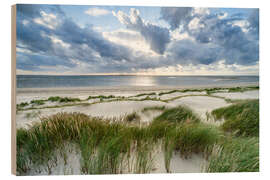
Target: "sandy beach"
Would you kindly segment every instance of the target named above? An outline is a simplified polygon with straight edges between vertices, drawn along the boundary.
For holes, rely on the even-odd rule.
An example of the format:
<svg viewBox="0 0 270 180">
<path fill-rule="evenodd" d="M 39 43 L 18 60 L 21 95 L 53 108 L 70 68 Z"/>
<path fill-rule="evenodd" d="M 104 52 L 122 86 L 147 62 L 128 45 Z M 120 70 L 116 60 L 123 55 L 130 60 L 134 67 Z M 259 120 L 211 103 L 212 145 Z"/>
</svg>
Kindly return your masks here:
<svg viewBox="0 0 270 180">
<path fill-rule="evenodd" d="M 30 102 L 33 100 L 45 100 L 53 96 L 67 97 L 74 98 L 78 98 L 82 100 L 81 102 L 70 103 L 75 105 L 69 106 L 62 106 L 68 104 L 55 102 L 47 102 L 43 105 L 35 106 L 36 109 L 27 108 L 23 111 L 18 111 L 16 117 L 16 122 L 17 128 L 30 126 L 32 122 L 38 122 L 40 117 L 47 116 L 61 112 L 79 112 L 84 113 L 90 116 L 110 118 L 117 118 L 129 114 L 136 111 L 141 117 L 141 122 L 151 122 L 152 119 L 161 113 L 156 111 L 148 112 L 141 112 L 144 108 L 156 106 L 164 106 L 169 108 L 181 105 L 187 106 L 206 122 L 210 123 L 206 118 L 206 113 L 218 108 L 232 105 L 224 99 L 231 99 L 235 100 L 240 99 L 259 99 L 259 90 L 254 90 L 242 92 L 220 92 L 214 93 L 209 96 L 207 95 L 206 91 L 196 92 L 189 91 L 185 92 L 176 92 L 158 95 L 163 92 L 169 92 L 173 90 L 194 89 L 217 88 L 219 87 L 195 87 L 187 87 L 125 87 L 103 88 L 105 89 L 97 88 L 78 88 L 78 90 L 75 88 L 68 88 L 63 89 L 59 88 L 39 88 L 17 89 L 17 104 L 24 102 Z M 101 95 L 107 96 L 112 95 L 116 97 L 124 97 L 124 99 L 120 101 L 113 98 L 109 99 L 105 99 L 101 102 L 99 98 L 87 100 L 88 96 L 96 96 Z M 254 86 L 259 84 L 251 84 L 239 85 L 239 87 Z M 232 85 L 222 86 L 222 88 L 236 87 Z M 79 105 L 84 102 L 89 103 L 89 105 Z M 60 106 L 56 108 L 45 108 L 48 107 L 55 106 Z"/>
<path fill-rule="evenodd" d="M 22 128 L 28 129 L 34 124 L 40 122 L 40 117 L 47 117 L 62 112 L 80 112 L 92 117 L 98 117 L 114 119 L 120 119 L 134 112 L 139 116 L 139 123 L 142 125 L 151 123 L 157 117 L 162 114 L 162 111 L 150 108 L 157 107 L 172 108 L 180 106 L 184 106 L 190 109 L 200 118 L 202 122 L 218 126 L 224 121 L 215 121 L 208 116 L 215 109 L 232 105 L 234 100 L 259 99 L 259 90 L 254 89 L 246 90 L 242 92 L 229 92 L 229 88 L 235 88 L 235 86 L 228 86 L 224 87 L 193 87 L 183 88 L 177 87 L 155 87 L 133 88 L 129 87 L 119 88 L 107 88 L 103 89 L 95 88 L 65 89 L 41 89 L 17 89 L 17 104 L 24 103 L 29 103 L 17 112 L 16 117 L 16 123 L 17 129 Z M 179 173 L 182 172 L 202 172 L 203 167 L 208 163 L 201 155 L 194 154 L 191 158 L 187 159 L 180 158 L 178 154 L 173 154 L 171 158 L 171 171 Z M 68 162 L 73 162 L 65 164 L 62 157 L 58 155 L 58 162 L 57 166 L 53 168 L 51 174 L 80 174 L 80 161 L 81 157 L 78 148 L 71 146 L 71 150 L 69 151 Z M 149 172 L 154 173 L 166 173 L 162 148 L 158 147 L 153 154 L 153 169 Z M 57 97 L 79 98 L 80 101 L 63 103 L 59 102 L 54 102 L 48 101 L 49 97 Z M 45 166 L 40 166 L 38 171 L 34 169 L 28 173 L 32 174 L 47 174 L 49 173 Z M 39 105 L 31 104 L 31 100 L 43 100 L 45 104 Z M 225 88 L 223 89 L 217 89 L 209 94 L 209 88 Z M 245 84 L 243 88 L 255 86 L 253 84 Z M 87 98 L 102 95 L 103 94 L 104 98 Z M 113 96 L 110 98 L 105 98 L 108 96 Z M 127 171 L 124 173 L 131 173 Z"/>
</svg>

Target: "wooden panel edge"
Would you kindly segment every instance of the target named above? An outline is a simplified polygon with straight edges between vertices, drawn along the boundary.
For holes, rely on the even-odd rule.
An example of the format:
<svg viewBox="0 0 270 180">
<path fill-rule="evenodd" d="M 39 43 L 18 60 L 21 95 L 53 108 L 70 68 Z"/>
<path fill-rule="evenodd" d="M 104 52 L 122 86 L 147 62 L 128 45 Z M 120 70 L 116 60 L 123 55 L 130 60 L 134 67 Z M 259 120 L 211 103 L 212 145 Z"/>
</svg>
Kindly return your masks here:
<svg viewBox="0 0 270 180">
<path fill-rule="evenodd" d="M 16 175 L 16 5 L 12 5 L 11 8 L 11 92 L 12 90 L 11 95 L 11 173 L 14 175 Z"/>
</svg>

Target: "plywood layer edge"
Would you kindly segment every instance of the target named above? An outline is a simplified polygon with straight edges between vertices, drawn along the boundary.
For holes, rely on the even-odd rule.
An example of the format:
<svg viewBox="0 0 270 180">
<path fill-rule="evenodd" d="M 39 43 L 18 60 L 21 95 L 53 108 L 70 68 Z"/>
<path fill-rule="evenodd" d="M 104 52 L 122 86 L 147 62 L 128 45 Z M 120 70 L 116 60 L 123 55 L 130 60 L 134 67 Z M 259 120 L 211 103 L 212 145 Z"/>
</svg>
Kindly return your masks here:
<svg viewBox="0 0 270 180">
<path fill-rule="evenodd" d="M 16 175 L 16 5 L 12 5 L 11 8 L 11 53 L 11 98 L 11 143 L 11 170 L 12 174 Z"/>
</svg>

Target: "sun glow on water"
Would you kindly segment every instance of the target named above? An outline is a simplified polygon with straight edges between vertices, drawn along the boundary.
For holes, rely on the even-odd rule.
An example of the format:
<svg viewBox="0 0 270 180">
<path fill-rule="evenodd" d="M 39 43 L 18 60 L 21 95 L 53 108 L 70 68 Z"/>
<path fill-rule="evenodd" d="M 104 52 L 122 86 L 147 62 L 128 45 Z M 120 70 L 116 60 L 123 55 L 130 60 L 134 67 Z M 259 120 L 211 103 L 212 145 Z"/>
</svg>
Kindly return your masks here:
<svg viewBox="0 0 270 180">
<path fill-rule="evenodd" d="M 150 76 L 134 76 L 134 77 L 131 82 L 131 85 L 134 86 L 153 86 L 157 85 L 156 82 L 155 78 Z"/>
</svg>

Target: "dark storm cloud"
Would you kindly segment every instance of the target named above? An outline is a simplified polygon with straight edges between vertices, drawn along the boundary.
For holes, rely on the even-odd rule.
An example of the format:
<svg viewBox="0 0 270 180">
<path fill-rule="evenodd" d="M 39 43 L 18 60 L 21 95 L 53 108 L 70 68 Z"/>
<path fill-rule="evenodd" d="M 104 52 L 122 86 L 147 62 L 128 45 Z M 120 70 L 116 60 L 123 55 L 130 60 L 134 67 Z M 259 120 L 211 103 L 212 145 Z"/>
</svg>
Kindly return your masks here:
<svg viewBox="0 0 270 180">
<path fill-rule="evenodd" d="M 169 49 L 170 52 L 172 52 L 173 57 L 170 58 L 174 59 L 173 65 L 174 64 L 191 64 L 189 63 L 196 64 L 203 64 L 207 65 L 212 63 L 216 61 L 216 60 L 220 58 L 218 57 L 221 51 L 221 48 L 213 44 L 205 44 L 203 45 L 200 43 L 195 42 L 191 40 L 185 39 L 184 40 L 176 41 L 173 43 Z"/>
<path fill-rule="evenodd" d="M 258 39 L 259 39 L 259 9 L 254 9 L 251 13 L 248 18 L 248 20 L 250 24 L 250 27 L 249 25 L 250 31 L 252 31 L 253 32 L 255 37 Z"/>
<path fill-rule="evenodd" d="M 120 22 L 125 25 L 129 29 L 137 31 L 145 38 L 146 42 L 150 44 L 150 48 L 154 51 L 159 54 L 163 54 L 166 48 L 166 46 L 170 41 L 170 34 L 168 29 L 166 28 L 157 26 L 150 23 L 145 23 L 141 17 L 139 15 L 139 11 L 135 9 L 132 8 L 130 11 L 130 15 L 129 16 L 120 11 L 116 15 Z"/>
<path fill-rule="evenodd" d="M 82 28 L 80 27 L 75 23 L 69 19 L 66 19 L 60 26 L 58 30 L 54 33 L 58 36 L 64 41 L 73 45 L 80 45 L 85 44 L 92 49 L 100 54 L 101 57 L 109 57 L 117 60 L 128 59 L 129 51 L 129 50 L 121 46 L 108 41 L 101 36 L 101 34 L 93 30 L 91 26 L 89 26 Z"/>
<path fill-rule="evenodd" d="M 80 27 L 70 19 L 63 16 L 60 18 L 59 22 L 56 22 L 56 28 L 49 28 L 41 24 L 34 23 L 34 18 L 43 18 L 38 11 L 43 11 L 47 13 L 52 10 L 52 7 L 42 9 L 42 6 L 32 6 L 30 7 L 26 6 L 18 7 L 20 12 L 17 17 L 17 47 L 28 50 L 34 53 L 39 53 L 34 56 L 26 53 L 18 55 L 18 68 L 28 67 L 27 70 L 31 67 L 40 65 L 55 66 L 56 64 L 71 67 L 77 65 L 71 62 L 71 59 L 76 59 L 80 61 L 89 62 L 94 63 L 98 61 L 97 54 L 102 58 L 112 59 L 118 61 L 123 60 L 121 59 L 129 60 L 131 54 L 129 49 L 111 42 L 103 38 L 101 34 L 93 30 L 92 26 Z M 56 37 L 64 43 L 70 45 L 70 49 L 67 51 L 59 46 L 55 46 L 51 38 L 52 37 Z M 53 8 L 58 16 L 62 12 L 58 6 Z M 49 62 L 49 58 L 44 58 L 44 54 L 52 57 Z M 23 24 L 23 20 L 29 20 L 28 24 Z M 29 65 L 33 63 L 33 66 Z M 23 17 L 27 16 L 27 18 Z"/>
<path fill-rule="evenodd" d="M 188 30 L 189 33 L 196 38 L 197 41 L 201 43 L 210 43 L 215 44 L 222 48 L 223 50 L 219 57 L 226 60 L 226 63 L 230 64 L 237 63 L 242 65 L 255 63 L 259 58 L 259 44 L 250 27 L 241 27 L 241 26 L 235 23 L 240 22 L 244 23 L 247 20 L 243 18 L 237 18 L 219 19 L 214 16 L 210 17 L 202 17 L 201 20 L 204 24 L 204 27 L 197 30 L 193 31 Z M 244 32 L 244 28 L 246 28 L 246 32 Z"/>
<path fill-rule="evenodd" d="M 49 5 L 33 4 L 20 4 L 16 5 L 17 10 L 17 14 L 25 18 L 33 18 L 40 17 L 41 15 L 41 11 L 44 11 L 56 14 L 63 16 L 65 16 L 64 12 L 61 9 L 59 5 L 53 5 L 47 6 Z"/>
<path fill-rule="evenodd" d="M 17 8 L 17 12 L 19 16 L 30 17 L 35 17 L 40 16 L 40 5 L 24 4 L 19 4 L 15 7 Z"/>
<path fill-rule="evenodd" d="M 44 33 L 47 32 L 47 34 L 51 34 L 50 30 L 34 23 L 32 23 L 26 26 L 21 22 L 23 21 L 17 21 L 17 41 L 27 47 L 27 49 L 28 49 L 34 52 L 47 52 L 52 47 L 52 43 L 49 37 L 42 36 L 43 31 Z"/>
<path fill-rule="evenodd" d="M 211 14 L 207 13 L 195 13 L 195 8 L 161 8 L 161 18 L 167 21 L 170 25 L 172 30 L 181 27 L 182 32 L 186 32 L 197 41 L 193 44 L 180 41 L 176 42 L 174 47 L 171 50 L 173 54 L 177 57 L 186 59 L 186 53 L 190 62 L 198 62 L 204 64 L 208 64 L 221 59 L 225 59 L 227 64 L 237 63 L 243 65 L 248 65 L 256 63 L 259 59 L 259 41 L 258 43 L 259 16 L 258 9 L 254 9 L 250 14 L 248 18 L 244 17 L 242 13 L 238 13 L 232 14 L 228 17 L 221 19 L 218 17 L 224 15 L 224 13 Z M 191 29 L 189 26 L 195 18 L 199 22 L 200 26 Z M 216 51 L 208 50 L 209 44 L 213 44 L 219 49 Z M 237 22 L 243 22 L 245 21 L 250 22 L 247 27 L 241 27 Z M 207 54 L 201 53 L 201 49 L 203 49 Z M 244 32 L 244 28 L 246 28 L 246 32 Z"/>
<path fill-rule="evenodd" d="M 192 8 L 188 7 L 183 7 L 179 8 L 175 7 L 162 7 L 161 10 L 161 19 L 163 19 L 169 23 L 172 30 L 178 28 L 181 23 L 185 23 L 191 19 L 191 16 Z"/>
<path fill-rule="evenodd" d="M 41 55 L 29 54 L 27 55 L 23 53 L 17 52 L 16 57 L 20 61 L 17 61 L 17 67 L 18 69 L 29 70 L 38 71 L 36 70 L 41 70 L 40 67 L 45 66 L 55 66 L 53 67 L 60 65 L 67 67 L 74 67 L 74 64 L 68 61 L 64 61 L 64 59 L 60 57 L 48 55 Z"/>
</svg>

